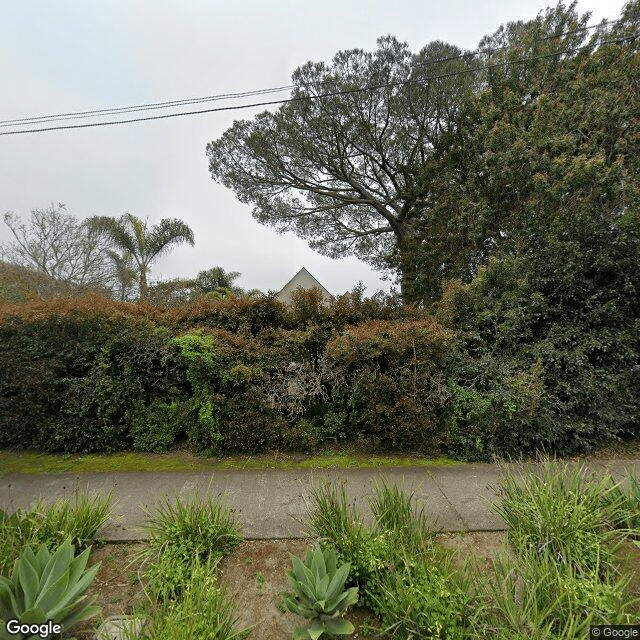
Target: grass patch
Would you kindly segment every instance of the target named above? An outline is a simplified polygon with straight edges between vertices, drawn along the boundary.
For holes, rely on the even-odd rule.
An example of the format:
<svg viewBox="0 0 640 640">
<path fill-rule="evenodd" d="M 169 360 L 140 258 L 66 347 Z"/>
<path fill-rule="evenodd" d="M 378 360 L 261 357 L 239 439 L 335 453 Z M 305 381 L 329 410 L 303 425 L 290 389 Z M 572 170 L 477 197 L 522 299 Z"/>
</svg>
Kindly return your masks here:
<svg viewBox="0 0 640 640">
<path fill-rule="evenodd" d="M 215 563 L 210 560 L 202 561 L 196 556 L 189 572 L 189 576 L 180 598 L 165 600 L 161 605 L 148 607 L 144 613 L 149 618 L 149 624 L 142 632 L 127 634 L 127 640 L 200 640 L 204 638 L 211 640 L 238 640 L 246 637 L 248 630 L 237 629 L 234 602 L 225 589 L 219 586 L 215 572 Z"/>
<path fill-rule="evenodd" d="M 616 545 L 622 541 L 622 535 L 615 528 L 622 508 L 628 509 L 628 497 L 609 476 L 599 479 L 587 473 L 584 467 L 560 465 L 553 461 L 543 461 L 541 471 L 519 478 L 508 472 L 496 490 L 500 500 L 493 508 L 505 521 L 508 527 L 508 539 L 520 555 L 550 553 L 559 563 L 571 565 L 577 573 L 588 574 L 598 567 L 603 570 L 611 568 Z"/>
<path fill-rule="evenodd" d="M 218 585 L 216 571 L 219 560 L 240 544 L 242 537 L 231 509 L 210 498 L 200 498 L 196 492 L 186 499 L 165 500 L 150 517 L 144 529 L 149 535 L 148 547 L 134 557 L 134 561 L 143 562 L 148 601 L 141 613 L 149 622 L 145 629 L 129 636 L 128 640 L 199 640 L 204 637 L 213 640 L 233 640 L 246 637 L 248 630 L 237 630 L 234 602 L 226 591 Z"/>
<path fill-rule="evenodd" d="M 155 454 L 136 452 L 125 452 L 110 454 L 45 454 L 30 452 L 0 451 L 0 475 L 23 473 L 33 474 L 38 473 L 140 471 L 205 471 L 255 469 L 290 469 L 428 467 L 456 466 L 464 463 L 444 458 L 433 458 L 414 456 L 381 456 L 356 453 L 328 451 L 311 456 L 277 453 L 255 456 L 235 456 L 220 458 L 207 458 L 184 452 L 174 452 L 163 454 Z"/>
<path fill-rule="evenodd" d="M 136 558 L 148 564 L 145 574 L 148 580 L 148 587 L 155 599 L 163 601 L 180 597 L 189 582 L 192 571 L 200 561 L 207 562 L 214 566 L 222 556 L 227 554 L 240 544 L 242 537 L 231 510 L 210 498 L 202 499 L 195 493 L 185 501 L 177 498 L 173 501 L 167 500 L 158 507 L 154 516 L 149 515 L 148 523 L 142 528 L 149 536 L 149 546 Z"/>
<path fill-rule="evenodd" d="M 84 549 L 94 538 L 97 531 L 109 518 L 113 498 L 111 493 L 106 496 L 76 493 L 74 498 L 59 499 L 49 506 L 40 501 L 27 511 L 20 510 L 10 515 L 0 511 L 0 574 L 7 575 L 11 570 L 13 563 L 27 546 L 35 548 L 44 543 L 50 551 L 54 551 L 65 539 L 70 538 L 78 553 Z"/>
</svg>

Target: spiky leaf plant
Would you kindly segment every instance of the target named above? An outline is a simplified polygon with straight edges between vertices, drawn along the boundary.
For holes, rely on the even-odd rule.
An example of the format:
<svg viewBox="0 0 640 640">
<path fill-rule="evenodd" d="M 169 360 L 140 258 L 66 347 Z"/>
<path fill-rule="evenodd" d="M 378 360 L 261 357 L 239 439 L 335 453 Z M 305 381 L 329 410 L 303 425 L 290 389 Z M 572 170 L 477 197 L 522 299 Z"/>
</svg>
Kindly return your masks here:
<svg viewBox="0 0 640 640">
<path fill-rule="evenodd" d="M 74 548 L 69 537 L 52 555 L 43 543 L 35 555 L 31 548 L 27 547 L 16 561 L 10 578 L 0 576 L 0 640 L 20 640 L 31 636 L 27 634 L 9 635 L 5 624 L 10 620 L 18 620 L 21 624 L 36 625 L 51 621 L 60 625 L 64 631 L 81 621 L 97 615 L 101 610 L 90 602 L 85 602 L 87 590 L 99 569 L 99 564 L 86 570 L 86 565 L 89 557 L 90 547 L 74 559 Z"/>
<path fill-rule="evenodd" d="M 310 620 L 309 624 L 297 630 L 294 635 L 294 640 L 317 640 L 325 633 L 327 638 L 354 633 L 354 625 L 340 616 L 345 610 L 356 603 L 358 598 L 358 588 L 354 587 L 344 590 L 344 585 L 351 567 L 350 562 L 337 567 L 337 557 L 334 549 L 329 547 L 324 549 L 308 550 L 305 562 L 295 556 L 291 556 L 293 570 L 287 573 L 294 593 L 284 593 L 283 604 L 288 610 Z"/>
</svg>

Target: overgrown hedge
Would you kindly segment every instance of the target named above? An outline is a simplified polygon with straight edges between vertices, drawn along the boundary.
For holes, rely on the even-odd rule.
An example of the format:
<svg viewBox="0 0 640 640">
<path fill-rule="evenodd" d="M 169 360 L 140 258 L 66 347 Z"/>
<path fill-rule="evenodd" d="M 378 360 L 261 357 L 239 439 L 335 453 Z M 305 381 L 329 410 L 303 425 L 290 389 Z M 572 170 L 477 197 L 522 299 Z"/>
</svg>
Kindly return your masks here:
<svg viewBox="0 0 640 640">
<path fill-rule="evenodd" d="M 442 453 L 469 460 L 488 460 L 493 455 L 516 455 L 540 449 L 565 454 L 587 450 L 603 442 L 640 435 L 640 238 L 637 221 L 625 225 L 585 225 L 580 232 L 550 236 L 531 253 L 493 262 L 470 284 L 449 283 L 442 300 L 430 311 L 401 307 L 393 300 L 364 300 L 358 289 L 324 309 L 315 293 L 300 294 L 288 309 L 272 298 L 210 302 L 171 309 L 115 302 L 98 297 L 37 301 L 0 308 L 0 446 L 54 452 L 116 451 L 120 450 L 165 451 L 184 444 L 206 454 L 255 453 L 276 449 L 309 450 L 330 442 L 356 442 L 371 449 Z"/>
</svg>

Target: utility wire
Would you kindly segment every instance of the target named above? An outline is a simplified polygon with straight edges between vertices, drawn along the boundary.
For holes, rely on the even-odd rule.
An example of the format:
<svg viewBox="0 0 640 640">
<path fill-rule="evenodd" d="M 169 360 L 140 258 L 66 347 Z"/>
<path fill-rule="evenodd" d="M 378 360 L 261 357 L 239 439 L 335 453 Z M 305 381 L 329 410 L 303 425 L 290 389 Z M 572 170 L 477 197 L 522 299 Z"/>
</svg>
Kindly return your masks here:
<svg viewBox="0 0 640 640">
<path fill-rule="evenodd" d="M 196 104 L 205 102 L 232 99 L 279 92 L 293 89 L 296 85 L 289 85 L 279 87 L 241 92 L 215 95 L 197 98 L 191 98 L 157 103 L 153 103 L 114 108 L 84 111 L 28 117 L 10 120 L 0 120 L 0 127 L 14 126 L 21 124 L 32 124 L 37 122 L 58 121 L 73 119 L 132 112 L 159 109 L 190 104 Z"/>
<path fill-rule="evenodd" d="M 296 102 L 328 98 L 382 89 L 400 85 L 417 84 L 416 80 L 401 81 L 340 91 L 301 96 L 285 99 L 206 109 L 110 121 L 68 125 L 64 125 L 14 131 L 0 131 L 0 136 L 51 131 L 116 125 L 186 116 L 225 111 L 229 111 Z M 568 53 L 573 53 L 590 48 L 593 44 L 583 46 L 542 55 L 501 62 L 419 79 L 422 82 L 443 79 L 496 68 L 551 58 Z M 620 44 L 634 40 L 640 36 L 640 32 L 632 35 L 614 39 L 601 41 L 599 45 L 612 44 Z M 452 59 L 458 59 L 465 56 L 457 56 Z M 244 92 L 250 94 L 256 92 Z M 293 88 L 301 88 L 297 86 Z"/>
<path fill-rule="evenodd" d="M 245 97 L 256 95 L 261 95 L 294 89 L 297 85 L 286 85 L 279 87 L 249 91 L 214 95 L 196 98 L 190 98 L 170 101 L 151 103 L 121 107 L 63 113 L 4 120 L 0 120 L 0 128 L 10 127 L 31 124 L 79 119 L 100 116 L 104 116 L 142 111 L 162 109 L 178 106 Z M 509 46 L 494 49 L 478 50 L 457 55 L 438 59 L 426 62 L 423 66 L 429 66 L 455 60 L 474 57 L 480 54 L 489 55 L 508 50 Z M 612 21 L 605 20 L 600 23 L 588 25 L 557 34 L 553 34 L 539 39 L 536 43 L 586 31 L 612 23 Z"/>
</svg>

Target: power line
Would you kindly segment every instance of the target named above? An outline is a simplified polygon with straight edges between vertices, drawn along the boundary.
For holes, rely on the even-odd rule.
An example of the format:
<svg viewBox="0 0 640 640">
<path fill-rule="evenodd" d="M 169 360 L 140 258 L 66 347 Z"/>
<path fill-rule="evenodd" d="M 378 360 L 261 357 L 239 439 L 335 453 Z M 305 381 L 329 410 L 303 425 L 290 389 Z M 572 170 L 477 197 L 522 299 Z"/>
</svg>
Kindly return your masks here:
<svg viewBox="0 0 640 640">
<path fill-rule="evenodd" d="M 143 104 L 112 108 L 80 111 L 12 119 L 0 120 L 0 128 L 10 127 L 30 124 L 96 117 L 142 111 L 162 109 L 190 104 L 198 104 L 206 102 L 240 98 L 255 95 L 261 95 L 294 89 L 297 85 L 287 85 L 279 87 L 241 92 L 222 94 L 217 94 L 209 96 Z M 479 50 L 429 61 L 422 66 L 429 66 L 455 60 L 474 57 L 480 54 L 487 55 L 492 55 L 501 51 L 505 51 L 510 48 L 506 46 L 492 50 Z M 608 24 L 612 24 L 612 21 L 605 20 L 600 23 L 588 25 L 557 34 L 553 34 L 539 39 L 534 44 L 540 42 L 590 30 Z"/>
<path fill-rule="evenodd" d="M 111 121 L 69 125 L 64 125 L 14 131 L 0 131 L 0 136 L 42 132 L 58 130 L 86 128 L 96 127 L 164 119 L 225 111 L 229 111 L 296 102 L 321 99 L 382 89 L 404 84 L 418 84 L 415 80 L 401 81 L 314 95 L 301 96 L 285 99 L 191 111 L 182 112 Z M 592 47 L 588 45 L 555 52 L 548 54 L 513 60 L 422 78 L 421 82 L 443 79 L 496 68 L 551 58 L 568 53 L 573 53 Z M 599 45 L 612 44 L 619 44 L 635 40 L 640 34 L 636 33 L 630 36 L 608 40 L 601 41 Z M 244 92 L 245 95 L 250 95 L 273 90 L 258 90 L 254 92 Z M 466 54 L 449 59 L 459 59 L 470 55 Z M 450 60 L 448 59 L 441 59 L 432 63 Z"/>
<path fill-rule="evenodd" d="M 194 104 L 274 93 L 294 89 L 297 85 L 287 85 L 273 88 L 223 94 L 217 94 L 209 96 L 143 104 L 120 107 L 72 112 L 3 120 L 0 120 L 0 128 L 30 124 L 68 120 L 128 113 L 133 112 L 162 109 L 190 104 Z M 478 50 L 457 55 L 433 60 L 426 62 L 425 67 L 445 62 L 474 57 L 480 54 L 489 55 L 510 49 L 506 46 L 492 50 Z M 553 34 L 539 39 L 536 43 L 590 30 L 609 23 L 605 20 L 597 24 L 588 25 L 557 34 Z"/>
<path fill-rule="evenodd" d="M 0 127 L 14 126 L 21 124 L 31 124 L 37 122 L 58 121 L 114 114 L 167 108 L 177 106 L 245 97 L 279 92 L 292 89 L 296 85 L 289 85 L 279 87 L 241 92 L 215 95 L 197 98 L 192 98 L 155 103 L 151 103 L 131 106 L 56 114 L 29 117 L 0 121 Z"/>
</svg>

